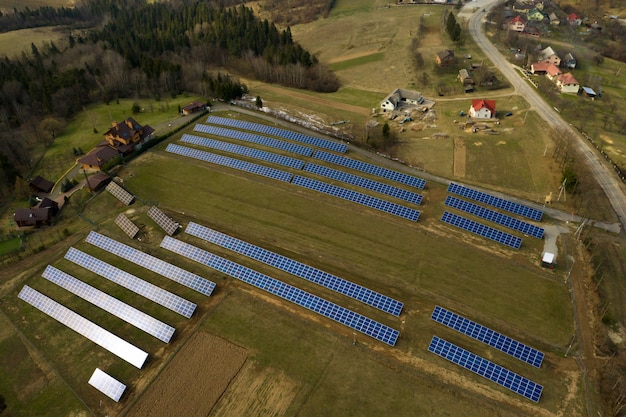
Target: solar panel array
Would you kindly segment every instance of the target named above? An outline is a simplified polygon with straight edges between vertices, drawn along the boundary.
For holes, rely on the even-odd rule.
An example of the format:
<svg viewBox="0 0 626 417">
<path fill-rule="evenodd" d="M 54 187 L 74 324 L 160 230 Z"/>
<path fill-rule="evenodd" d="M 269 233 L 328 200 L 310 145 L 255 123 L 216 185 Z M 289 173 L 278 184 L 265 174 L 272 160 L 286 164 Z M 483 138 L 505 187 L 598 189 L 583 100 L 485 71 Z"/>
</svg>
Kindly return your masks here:
<svg viewBox="0 0 626 417">
<path fill-rule="evenodd" d="M 418 188 L 423 189 L 425 185 L 425 180 L 406 174 L 395 171 L 375 165 L 352 159 L 341 155 L 337 155 L 322 151 L 315 151 L 313 157 L 333 164 L 342 166 L 388 179 Z"/>
<path fill-rule="evenodd" d="M 453 183 L 451 183 L 448 188 L 448 192 L 477 201 L 494 206 L 494 207 L 514 213 L 532 219 L 530 220 L 540 221 L 542 217 L 543 213 L 542 211 L 487 194 L 476 190 Z"/>
<path fill-rule="evenodd" d="M 388 201 L 373 197 L 351 190 L 308 178 L 299 176 L 294 176 L 292 183 L 296 185 L 337 197 L 391 214 L 414 221 L 418 220 L 420 212 L 417 210 L 405 207 Z"/>
<path fill-rule="evenodd" d="M 336 152 L 345 153 L 347 149 L 347 144 L 330 141 L 288 130 L 261 124 L 214 116 L 210 116 L 206 121 L 209 123 L 227 126 L 261 133 L 284 138 L 295 141 L 304 143 L 321 148 L 328 149 Z"/>
<path fill-rule="evenodd" d="M 235 278 L 315 312 L 392 346 L 395 344 L 400 332 L 385 325 L 314 295 L 231 261 L 227 260 L 209 252 L 167 236 L 166 235 L 161 243 L 161 247 L 172 251 Z"/>
<path fill-rule="evenodd" d="M 292 174 L 288 172 L 248 162 L 224 156 L 190 148 L 174 144 L 169 144 L 165 151 L 211 163 L 228 167 L 283 181 L 290 182 Z"/>
<path fill-rule="evenodd" d="M 295 158 L 261 150 L 217 140 L 205 138 L 193 135 L 183 134 L 181 141 L 187 143 L 219 150 L 231 153 L 265 161 L 284 166 L 296 169 L 303 169 L 304 161 Z"/>
<path fill-rule="evenodd" d="M 139 228 L 129 219 L 121 212 L 116 218 L 114 222 L 117 225 L 132 239 L 138 234 Z"/>
<path fill-rule="evenodd" d="M 134 196 L 116 183 L 112 181 L 104 188 L 121 202 L 126 205 L 130 205 L 134 200 Z"/>
<path fill-rule="evenodd" d="M 401 302 L 341 278 L 267 250 L 190 221 L 186 229 L 186 233 L 259 261 L 340 293 L 386 312 L 395 316 L 399 316 L 403 306 Z"/>
<path fill-rule="evenodd" d="M 212 126 L 200 124 L 196 124 L 193 131 L 244 141 L 282 150 L 301 155 L 307 156 L 311 156 L 314 150 L 308 147 L 268 137 L 237 130 L 227 129 L 222 127 Z"/>
<path fill-rule="evenodd" d="M 540 368 L 544 357 L 544 353 L 537 350 L 470 320 L 437 305 L 432 314 L 431 319 L 437 322 L 510 355 L 535 367 Z"/>
<path fill-rule="evenodd" d="M 521 238 L 511 235 L 490 227 L 473 221 L 463 217 L 444 211 L 443 215 L 441 220 L 447 223 L 460 228 L 487 238 L 515 249 L 519 249 L 522 242 Z"/>
<path fill-rule="evenodd" d="M 98 368 L 97 367 L 88 382 L 88 383 L 110 398 L 117 402 L 118 402 L 125 390 L 126 386 Z"/>
<path fill-rule="evenodd" d="M 215 287 L 215 283 L 162 260 L 114 240 L 97 232 L 91 231 L 87 237 L 86 242 L 98 247 L 154 272 L 180 284 L 199 292 L 207 296 L 210 296 Z"/>
<path fill-rule="evenodd" d="M 146 298 L 185 317 L 190 318 L 195 310 L 197 305 L 183 298 L 113 266 L 77 249 L 70 247 L 64 258 L 109 280 Z"/>
<path fill-rule="evenodd" d="M 148 210 L 147 215 L 154 221 L 170 236 L 174 234 L 179 228 L 179 224 L 172 219 L 166 215 L 159 209 L 155 206 L 153 206 Z"/>
<path fill-rule="evenodd" d="M 422 199 L 422 195 L 386 184 L 355 175 L 316 164 L 310 163 L 306 163 L 304 170 L 315 174 L 354 185 L 403 200 L 417 205 L 421 204 Z"/>
<path fill-rule="evenodd" d="M 445 203 L 446 205 L 469 213 L 509 228 L 540 239 L 543 237 L 544 229 L 503 214 L 451 196 L 447 196 Z"/>
<path fill-rule="evenodd" d="M 52 266 L 48 265 L 42 274 L 43 277 L 74 294 L 128 323 L 140 329 L 168 344 L 175 330 L 174 328 L 125 303 L 82 281 Z"/>
<path fill-rule="evenodd" d="M 122 339 L 53 300 L 28 286 L 24 286 L 18 295 L 19 298 L 95 343 L 134 366 L 141 369 L 148 356 L 148 354 Z"/>
<path fill-rule="evenodd" d="M 434 335 L 427 350 L 439 356 L 465 368 L 504 387 L 535 402 L 539 401 L 543 388 L 542 386 L 509 370 L 442 339 Z"/>
</svg>

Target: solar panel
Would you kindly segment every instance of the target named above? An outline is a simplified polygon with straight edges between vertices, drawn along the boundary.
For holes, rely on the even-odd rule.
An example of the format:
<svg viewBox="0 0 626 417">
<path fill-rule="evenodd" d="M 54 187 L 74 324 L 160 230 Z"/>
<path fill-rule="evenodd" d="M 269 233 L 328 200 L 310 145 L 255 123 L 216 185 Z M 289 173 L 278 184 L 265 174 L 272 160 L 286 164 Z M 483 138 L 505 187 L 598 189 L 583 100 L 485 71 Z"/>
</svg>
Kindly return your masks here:
<svg viewBox="0 0 626 417">
<path fill-rule="evenodd" d="M 132 239 L 138 234 L 139 228 L 129 219 L 121 212 L 116 218 L 114 222 L 117 225 Z"/>
<path fill-rule="evenodd" d="M 261 124 L 214 116 L 210 116 L 207 120 L 208 123 L 223 125 L 270 135 L 308 144 L 317 147 L 331 150 L 336 152 L 345 153 L 347 149 L 347 144 L 330 141 L 288 130 Z"/>
<path fill-rule="evenodd" d="M 170 237 L 165 236 L 161 243 L 161 247 L 186 257 L 225 274 L 273 294 L 347 326 L 351 328 L 392 346 L 396 343 L 399 333 L 398 331 L 359 314 L 314 295 L 231 261 L 227 260 L 209 252 Z"/>
<path fill-rule="evenodd" d="M 367 173 L 391 180 L 421 189 L 423 189 L 425 185 L 425 180 L 406 174 L 395 171 L 375 165 L 352 159 L 341 155 L 337 155 L 322 151 L 315 151 L 313 158 L 319 159 L 333 164 L 343 166 L 355 170 Z"/>
<path fill-rule="evenodd" d="M 186 229 L 186 233 L 259 261 L 340 293 L 386 312 L 395 316 L 399 316 L 403 306 L 401 302 L 341 278 L 278 254 L 243 241 L 190 221 Z"/>
<path fill-rule="evenodd" d="M 115 402 L 119 402 L 119 400 L 123 394 L 127 386 L 123 384 L 98 368 L 97 367 L 88 382 L 88 383 L 110 398 L 114 400 Z"/>
<path fill-rule="evenodd" d="M 420 213 L 418 210 L 405 207 L 388 201 L 373 197 L 344 188 L 301 176 L 294 176 L 292 183 L 296 185 L 337 197 L 391 214 L 414 221 L 418 220 Z"/>
<path fill-rule="evenodd" d="M 432 314 L 431 319 L 448 327 L 510 355 L 517 359 L 527 363 L 535 367 L 540 368 L 544 357 L 544 353 L 523 344 L 517 341 L 461 316 L 439 306 L 436 306 Z"/>
<path fill-rule="evenodd" d="M 449 193 L 455 194 L 483 203 L 494 206 L 494 207 L 526 217 L 536 221 L 541 221 L 543 213 L 542 211 L 487 194 L 476 190 L 453 183 L 451 183 L 448 188 Z"/>
<path fill-rule="evenodd" d="M 244 146 L 207 138 L 187 134 L 183 134 L 181 141 L 187 143 L 219 150 L 260 160 L 296 169 L 303 169 L 304 161 L 295 158 Z"/>
<path fill-rule="evenodd" d="M 288 172 L 228 157 L 186 147 L 174 144 L 169 144 L 165 151 L 172 153 L 227 167 L 283 181 L 290 182 L 292 174 Z"/>
<path fill-rule="evenodd" d="M 159 209 L 155 206 L 153 206 L 148 210 L 147 215 L 154 221 L 169 235 L 173 235 L 179 228 L 179 224 L 166 215 Z"/>
<path fill-rule="evenodd" d="M 134 366 L 141 369 L 144 363 L 147 358 L 148 354 L 122 339 L 53 300 L 28 286 L 24 286 L 18 295 L 19 298 L 78 333 Z"/>
<path fill-rule="evenodd" d="M 66 259 L 107 279 L 144 297 L 187 318 L 191 317 L 196 308 L 195 304 L 183 298 L 113 266 L 77 249 L 71 247 L 65 255 Z"/>
<path fill-rule="evenodd" d="M 305 156 L 311 156 L 314 150 L 308 147 L 268 137 L 241 131 L 228 129 L 221 127 L 199 124 L 195 124 L 194 131 L 217 136 L 225 137 L 242 141 L 258 144 L 264 146 L 278 149 Z"/>
<path fill-rule="evenodd" d="M 339 181 L 354 185 L 403 200 L 417 205 L 421 204 L 422 199 L 422 195 L 380 182 L 375 181 L 362 177 L 316 164 L 310 163 L 306 163 L 304 170 L 315 174 Z"/>
<path fill-rule="evenodd" d="M 498 230 L 457 215 L 444 211 L 443 215 L 441 220 L 447 223 L 465 230 L 487 238 L 515 249 L 519 249 L 522 242 L 521 238 L 508 234 Z"/>
<path fill-rule="evenodd" d="M 504 387 L 535 402 L 539 401 L 543 388 L 542 386 L 532 381 L 496 364 L 442 339 L 434 335 L 430 344 L 428 350 L 449 361 L 471 371 Z"/>
<path fill-rule="evenodd" d="M 87 237 L 86 242 L 98 247 L 154 272 L 180 284 L 192 289 L 205 295 L 210 296 L 215 287 L 215 283 L 155 257 L 147 254 L 139 250 L 116 241 L 108 237 L 93 231 L 91 231 Z"/>
<path fill-rule="evenodd" d="M 126 205 L 130 205 L 134 200 L 134 196 L 116 183 L 112 181 L 104 188 L 121 202 Z"/>
<path fill-rule="evenodd" d="M 497 212 L 451 196 L 447 196 L 445 203 L 448 206 L 467 212 L 476 216 L 496 223 L 514 230 L 519 231 L 533 237 L 541 239 L 544 233 L 544 229 Z"/>
<path fill-rule="evenodd" d="M 175 330 L 174 328 L 125 303 L 82 281 L 52 266 L 48 265 L 42 274 L 43 277 L 72 293 L 111 314 L 168 344 Z"/>
</svg>

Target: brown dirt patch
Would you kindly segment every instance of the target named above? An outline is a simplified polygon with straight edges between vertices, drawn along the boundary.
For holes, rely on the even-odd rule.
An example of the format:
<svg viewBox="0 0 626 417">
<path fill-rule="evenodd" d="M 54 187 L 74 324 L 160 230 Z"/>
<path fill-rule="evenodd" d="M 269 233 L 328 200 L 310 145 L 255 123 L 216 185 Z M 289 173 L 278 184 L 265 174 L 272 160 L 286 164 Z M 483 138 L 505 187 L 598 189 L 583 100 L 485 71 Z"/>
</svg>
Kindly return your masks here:
<svg viewBox="0 0 626 417">
<path fill-rule="evenodd" d="M 327 60 L 327 64 L 332 64 L 345 61 L 362 57 L 374 54 L 380 52 L 376 50 L 370 50 L 368 51 L 364 51 L 350 54 L 337 57 Z"/>
<path fill-rule="evenodd" d="M 231 385 L 211 414 L 212 417 L 248 416 L 279 417 L 284 415 L 301 386 L 282 372 L 271 368 L 266 368 L 261 370 L 255 369 L 252 363 L 248 362 Z"/>
<path fill-rule="evenodd" d="M 465 140 L 461 137 L 456 137 L 454 140 L 454 147 L 453 170 L 453 176 L 457 178 L 464 178 L 466 174 L 466 147 Z"/>
<path fill-rule="evenodd" d="M 330 108 L 338 109 L 356 114 L 369 115 L 371 111 L 371 109 L 338 102 L 336 101 L 325 99 L 307 94 L 297 92 L 270 85 L 265 85 L 262 87 L 266 90 L 272 90 L 275 94 L 284 95 L 288 95 L 293 98 L 298 98 L 296 99 L 307 101 Z"/>
<path fill-rule="evenodd" d="M 247 351 L 243 348 L 230 343 L 222 339 L 203 332 L 198 332 L 190 338 L 186 344 L 148 388 L 144 394 L 127 414 L 131 417 L 197 416 L 208 415 L 215 404 L 226 390 L 231 381 L 237 374 L 243 365 L 247 357 Z"/>
</svg>

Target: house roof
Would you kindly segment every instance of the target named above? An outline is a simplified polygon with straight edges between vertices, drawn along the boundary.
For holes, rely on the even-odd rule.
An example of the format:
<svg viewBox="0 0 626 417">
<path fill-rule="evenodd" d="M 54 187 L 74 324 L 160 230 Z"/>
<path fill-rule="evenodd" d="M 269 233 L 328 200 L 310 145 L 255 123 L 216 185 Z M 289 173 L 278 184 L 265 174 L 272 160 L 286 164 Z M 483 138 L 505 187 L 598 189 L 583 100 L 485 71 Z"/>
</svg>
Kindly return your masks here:
<svg viewBox="0 0 626 417">
<path fill-rule="evenodd" d="M 552 47 L 548 46 L 539 52 L 539 60 L 543 60 L 548 58 L 556 54 Z"/>
<path fill-rule="evenodd" d="M 563 73 L 565 74 L 561 74 L 557 79 L 557 83 L 558 82 L 563 85 L 579 85 L 578 81 L 577 81 L 571 73 Z"/>
<path fill-rule="evenodd" d="M 568 20 L 568 21 L 572 21 L 577 19 L 581 19 L 580 18 L 576 13 L 572 13 L 567 16 Z"/>
<path fill-rule="evenodd" d="M 487 108 L 493 114 L 495 114 L 496 108 L 496 102 L 495 100 L 491 100 L 475 99 L 476 100 L 472 100 L 472 105 L 471 105 L 474 110 L 477 111 L 483 108 Z"/>
<path fill-rule="evenodd" d="M 541 62 L 537 62 L 537 63 L 530 64 L 533 72 L 546 72 L 548 75 L 553 76 L 557 75 L 561 73 L 560 71 L 554 64 Z"/>
<path fill-rule="evenodd" d="M 79 163 L 86 165 L 101 167 L 105 163 L 115 156 L 119 154 L 117 150 L 108 146 L 101 146 L 93 149 L 86 155 L 78 160 Z"/>
<path fill-rule="evenodd" d="M 48 208 L 20 208 L 15 211 L 14 216 L 14 221 L 19 224 L 26 226 L 35 226 L 39 222 L 44 222 L 50 220 L 50 214 Z"/>
<path fill-rule="evenodd" d="M 48 193 L 53 189 L 54 183 L 48 180 L 47 180 L 40 176 L 37 176 L 31 181 L 29 185 L 32 187 L 37 189 L 43 192 Z"/>
<path fill-rule="evenodd" d="M 525 22 L 524 18 L 520 15 L 513 17 L 510 22 L 512 24 L 519 23 L 517 22 L 525 23 Z"/>
<path fill-rule="evenodd" d="M 588 95 L 592 95 L 595 96 L 596 94 L 596 93 L 592 88 L 588 87 L 582 87 L 583 91 Z"/>
<path fill-rule="evenodd" d="M 551 12 L 549 15 L 549 19 L 552 21 L 558 21 L 559 19 L 554 12 Z"/>
<path fill-rule="evenodd" d="M 444 50 L 437 52 L 437 56 L 442 60 L 449 58 L 454 58 L 454 51 L 452 50 Z"/>
<path fill-rule="evenodd" d="M 206 103 L 195 101 L 193 101 L 193 102 L 187 105 L 182 108 L 183 111 L 189 112 L 206 107 Z"/>
<path fill-rule="evenodd" d="M 95 173 L 97 174 L 92 175 L 87 178 L 88 186 L 92 191 L 94 190 L 98 190 L 103 184 L 109 181 L 110 181 L 111 177 L 105 173 L 101 172 Z"/>
<path fill-rule="evenodd" d="M 567 53 L 565 56 L 564 60 L 567 61 L 575 61 L 575 59 L 571 53 Z"/>
<path fill-rule="evenodd" d="M 458 75 L 461 80 L 466 79 L 471 78 L 471 77 L 468 70 L 464 68 L 459 70 L 459 74 Z"/>
<path fill-rule="evenodd" d="M 51 208 L 55 210 L 58 209 L 58 203 L 55 201 L 51 199 L 46 197 L 40 203 L 38 207 L 39 208 Z"/>
<path fill-rule="evenodd" d="M 144 139 L 154 132 L 155 132 L 155 129 L 148 125 L 144 125 L 143 128 L 141 136 L 142 141 Z"/>
</svg>

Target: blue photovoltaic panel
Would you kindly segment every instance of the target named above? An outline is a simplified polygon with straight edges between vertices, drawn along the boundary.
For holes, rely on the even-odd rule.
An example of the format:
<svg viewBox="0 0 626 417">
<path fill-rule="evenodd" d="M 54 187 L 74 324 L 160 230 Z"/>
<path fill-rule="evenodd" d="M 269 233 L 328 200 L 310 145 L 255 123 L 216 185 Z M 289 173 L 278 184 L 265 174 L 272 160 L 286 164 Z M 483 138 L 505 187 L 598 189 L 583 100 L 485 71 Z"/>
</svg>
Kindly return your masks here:
<svg viewBox="0 0 626 417">
<path fill-rule="evenodd" d="M 173 327 L 166 324 L 135 308 L 64 272 L 59 270 L 49 264 L 42 274 L 43 277 L 72 293 L 96 306 L 162 341 L 168 344 L 175 331 Z"/>
<path fill-rule="evenodd" d="M 195 304 L 183 298 L 113 266 L 77 249 L 70 247 L 65 256 L 66 259 L 109 280 L 173 311 L 187 318 L 191 317 L 196 308 Z"/>
<path fill-rule="evenodd" d="M 294 176 L 292 183 L 296 185 L 337 197 L 359 204 L 414 221 L 418 220 L 420 213 L 418 210 L 409 208 L 377 198 L 323 182 L 300 176 Z"/>
<path fill-rule="evenodd" d="M 259 175 L 286 182 L 290 182 L 292 175 L 291 173 L 260 165 L 232 158 L 174 144 L 168 144 L 166 151 L 180 155 L 223 166 Z"/>
<path fill-rule="evenodd" d="M 88 383 L 93 386 L 113 400 L 118 402 L 125 390 L 126 386 L 109 375 L 102 371 L 97 367 L 88 382 Z"/>
<path fill-rule="evenodd" d="M 314 295 L 231 261 L 227 260 L 209 252 L 170 237 L 166 235 L 161 243 L 161 247 L 176 253 L 268 292 L 347 326 L 394 347 L 399 335 L 398 331 L 359 314 Z"/>
<path fill-rule="evenodd" d="M 409 175 L 371 164 L 345 157 L 346 156 L 337 155 L 322 151 L 315 151 L 313 158 L 319 159 L 333 164 L 342 166 L 388 179 L 411 186 L 415 187 L 419 189 L 423 189 L 425 185 L 425 180 Z"/>
<path fill-rule="evenodd" d="M 503 199 L 466 187 L 453 183 L 451 183 L 448 188 L 449 193 L 455 194 L 483 203 L 490 205 L 503 210 L 529 218 L 536 221 L 541 221 L 543 212 L 526 206 Z"/>
<path fill-rule="evenodd" d="M 183 134 L 181 141 L 184 142 L 232 153 L 281 165 L 296 169 L 303 169 L 304 161 L 294 158 L 239 145 L 212 139 L 205 138 L 193 135 Z"/>
<path fill-rule="evenodd" d="M 279 137 L 295 141 L 341 153 L 345 153 L 347 149 L 347 145 L 345 144 L 322 139 L 292 131 L 267 125 L 214 116 L 210 116 L 206 121 L 209 123 L 227 126 L 261 133 Z"/>
<path fill-rule="evenodd" d="M 386 184 L 355 175 L 316 164 L 310 163 L 306 163 L 304 170 L 315 174 L 354 185 L 403 200 L 412 203 L 419 205 L 422 200 L 422 195 Z"/>
<path fill-rule="evenodd" d="M 535 367 L 540 368 L 544 357 L 544 353 L 537 350 L 470 320 L 443 308 L 437 305 L 432 314 L 431 319 L 437 322 L 512 356 Z"/>
<path fill-rule="evenodd" d="M 141 369 L 148 356 L 147 353 L 81 316 L 69 309 L 30 287 L 24 286 L 18 295 L 19 298 L 78 333 L 134 366 Z"/>
<path fill-rule="evenodd" d="M 237 130 L 227 129 L 222 127 L 205 125 L 201 124 L 195 124 L 194 131 L 212 135 L 225 137 L 261 145 L 282 150 L 301 155 L 310 156 L 313 154 L 313 149 L 305 146 L 284 141 L 268 137 Z"/>
<path fill-rule="evenodd" d="M 445 211 L 441 220 L 447 223 L 460 228 L 487 238 L 497 242 L 516 249 L 520 248 L 522 242 L 521 238 L 508 234 L 498 230 L 457 215 Z"/>
<path fill-rule="evenodd" d="M 403 306 L 401 302 L 320 270 L 267 250 L 190 221 L 186 229 L 186 233 L 233 251 L 287 272 L 372 306 L 395 316 L 399 316 Z"/>
<path fill-rule="evenodd" d="M 544 229 L 497 212 L 451 196 L 447 196 L 445 203 L 446 205 L 466 212 L 509 228 L 540 239 L 543 237 Z"/>
<path fill-rule="evenodd" d="M 449 361 L 473 372 L 533 401 L 538 402 L 542 393 L 543 387 L 536 383 L 511 371 L 457 346 L 450 343 L 434 335 L 428 350 Z"/>
<path fill-rule="evenodd" d="M 215 283 L 155 257 L 147 254 L 139 250 L 121 243 L 104 235 L 91 231 L 87 237 L 86 242 L 98 247 L 154 272 L 187 287 L 207 296 L 210 296 L 215 287 Z"/>
</svg>

